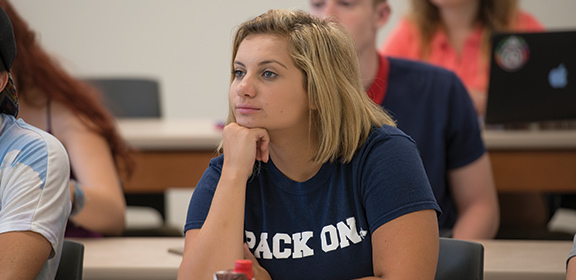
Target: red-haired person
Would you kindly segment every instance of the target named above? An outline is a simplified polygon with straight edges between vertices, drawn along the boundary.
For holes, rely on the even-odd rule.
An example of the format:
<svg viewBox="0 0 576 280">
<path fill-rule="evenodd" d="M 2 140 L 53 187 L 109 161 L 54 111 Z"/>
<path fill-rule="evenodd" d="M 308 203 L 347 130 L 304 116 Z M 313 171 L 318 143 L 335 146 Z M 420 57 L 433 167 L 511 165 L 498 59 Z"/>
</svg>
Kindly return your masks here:
<svg viewBox="0 0 576 280">
<path fill-rule="evenodd" d="M 0 249 L 0 279 L 54 279 L 61 256 L 65 228 L 71 205 L 68 187 L 70 169 L 67 154 L 61 143 L 53 136 L 18 119 L 18 95 L 13 83 L 10 72 L 16 55 L 16 48 L 12 26 L 6 13 L 0 8 Z"/>
<path fill-rule="evenodd" d="M 0 5 L 6 12 L 13 24 L 17 49 L 17 56 L 11 72 L 20 96 L 20 117 L 28 123 L 52 134 L 62 143 L 68 152 L 71 168 L 71 178 L 69 186 L 71 192 L 72 210 L 66 233 L 68 237 L 95 237 L 121 234 L 125 226 L 125 213 L 126 203 L 121 185 L 121 175 L 128 174 L 133 165 L 127 144 L 120 138 L 112 116 L 99 101 L 98 92 L 68 73 L 45 51 L 37 40 L 34 32 L 17 12 L 9 1 L 1 0 Z"/>
</svg>

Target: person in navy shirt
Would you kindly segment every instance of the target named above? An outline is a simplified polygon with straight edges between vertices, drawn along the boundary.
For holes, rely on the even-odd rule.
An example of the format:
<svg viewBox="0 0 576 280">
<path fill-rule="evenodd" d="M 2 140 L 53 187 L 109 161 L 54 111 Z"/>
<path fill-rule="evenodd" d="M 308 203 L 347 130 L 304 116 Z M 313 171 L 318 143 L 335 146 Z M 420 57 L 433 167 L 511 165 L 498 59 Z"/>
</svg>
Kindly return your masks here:
<svg viewBox="0 0 576 280">
<path fill-rule="evenodd" d="M 360 81 L 358 63 L 352 40 L 340 25 L 314 17 L 302 11 L 272 10 L 240 25 L 234 36 L 232 59 L 232 78 L 229 95 L 229 112 L 221 146 L 222 155 L 212 160 L 196 187 L 190 202 L 185 229 L 185 247 L 178 279 L 211 279 L 214 272 L 232 268 L 236 259 L 249 258 L 255 263 L 255 279 L 378 279 L 385 276 L 390 279 L 434 279 L 438 255 L 438 230 L 437 217 L 440 213 L 414 141 L 395 126 L 393 119 L 367 96 Z"/>
<path fill-rule="evenodd" d="M 358 0 L 350 1 L 328 0 L 310 0 L 310 10 L 312 14 L 339 22 L 348 30 L 354 39 L 363 85 L 369 97 L 390 113 L 397 122 L 397 126 L 415 140 L 437 201 L 444 213 L 438 218 L 441 236 L 463 239 L 489 239 L 495 237 L 500 223 L 500 211 L 489 158 L 483 143 L 478 118 L 471 100 L 466 89 L 458 77 L 450 71 L 424 63 L 392 58 L 378 54 L 376 47 L 377 31 L 386 24 L 391 11 L 387 0 Z"/>
</svg>

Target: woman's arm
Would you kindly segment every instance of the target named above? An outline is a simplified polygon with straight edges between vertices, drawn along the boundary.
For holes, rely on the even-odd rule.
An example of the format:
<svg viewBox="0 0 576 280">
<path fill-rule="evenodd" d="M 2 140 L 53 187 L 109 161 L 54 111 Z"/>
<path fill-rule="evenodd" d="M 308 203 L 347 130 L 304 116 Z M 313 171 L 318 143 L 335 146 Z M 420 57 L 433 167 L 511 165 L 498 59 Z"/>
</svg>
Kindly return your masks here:
<svg viewBox="0 0 576 280">
<path fill-rule="evenodd" d="M 216 188 L 208 214 L 202 228 L 186 231 L 184 252 L 177 279 L 212 279 L 215 271 L 233 268 L 235 260 L 243 258 L 244 212 L 246 192 L 246 183 L 251 173 L 255 160 L 268 161 L 268 144 L 269 140 L 267 132 L 262 129 L 248 129 L 233 123 L 225 127 L 223 131 L 224 162 L 220 179 Z"/>
<path fill-rule="evenodd" d="M 571 257 L 568 261 L 567 265 L 567 269 L 566 280 L 576 280 L 576 259 L 575 257 Z"/>
<path fill-rule="evenodd" d="M 437 219 L 437 215 L 435 210 L 421 210 L 401 216 L 381 226 L 373 232 L 372 238 L 374 277 L 367 277 L 362 279 L 434 279 L 437 264 L 439 248 L 439 239 Z"/>
<path fill-rule="evenodd" d="M 453 229 L 453 237 L 459 239 L 491 239 L 496 235 L 500 222 L 499 208 L 497 195 L 494 183 L 488 155 L 484 154 L 483 156 L 466 166 L 453 170 L 449 171 L 449 178 L 455 202 L 459 213 L 458 218 Z"/>
<path fill-rule="evenodd" d="M 108 235 L 119 235 L 123 232 L 125 224 L 125 211 L 126 205 L 120 181 L 108 143 L 101 135 L 95 132 L 75 114 L 60 103 L 52 102 L 52 124 L 53 134 L 64 144 L 70 159 L 71 169 L 84 193 L 85 197 L 85 204 L 82 210 L 75 216 L 71 220 L 75 223 L 89 230 Z M 71 194 L 74 194 L 73 182 L 70 186 Z"/>
</svg>

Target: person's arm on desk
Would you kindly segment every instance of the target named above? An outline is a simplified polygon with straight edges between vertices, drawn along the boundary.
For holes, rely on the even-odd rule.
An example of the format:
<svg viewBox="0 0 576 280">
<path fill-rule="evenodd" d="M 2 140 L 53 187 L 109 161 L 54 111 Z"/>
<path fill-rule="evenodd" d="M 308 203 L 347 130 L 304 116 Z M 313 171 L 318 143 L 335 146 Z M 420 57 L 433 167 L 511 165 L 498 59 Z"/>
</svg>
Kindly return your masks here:
<svg viewBox="0 0 576 280">
<path fill-rule="evenodd" d="M 453 238 L 462 239 L 491 239 L 496 235 L 499 225 L 499 206 L 488 155 L 486 152 L 483 156 L 466 166 L 453 170 L 449 171 L 449 178 L 459 213 L 459 215 L 453 230 Z"/>
<path fill-rule="evenodd" d="M 575 259 L 576 253 L 576 235 L 575 233 L 573 244 L 573 246 L 569 254 L 567 263 L 567 267 L 566 280 L 576 280 L 576 257 Z"/>
<path fill-rule="evenodd" d="M 570 258 L 568 262 L 567 269 L 566 280 L 576 280 L 576 258 L 572 257 L 573 258 Z"/>
</svg>

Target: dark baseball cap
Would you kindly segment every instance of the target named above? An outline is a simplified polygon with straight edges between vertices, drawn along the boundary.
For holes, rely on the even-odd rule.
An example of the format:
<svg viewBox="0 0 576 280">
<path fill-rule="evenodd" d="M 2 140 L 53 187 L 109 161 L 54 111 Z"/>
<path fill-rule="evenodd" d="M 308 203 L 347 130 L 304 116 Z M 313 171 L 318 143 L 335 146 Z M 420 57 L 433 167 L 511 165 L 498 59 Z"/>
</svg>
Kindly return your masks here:
<svg viewBox="0 0 576 280">
<path fill-rule="evenodd" d="M 0 7 L 0 58 L 3 68 L 9 73 L 14 61 L 16 56 L 16 46 L 12 24 L 6 12 Z M 17 116 L 18 112 L 18 98 L 12 77 L 9 75 L 8 82 L 0 93 L 0 112 Z"/>
<path fill-rule="evenodd" d="M 6 71 L 10 71 L 11 68 L 16 56 L 16 46 L 12 24 L 8 16 L 4 10 L 0 7 L 0 58 L 4 67 Z"/>
</svg>

